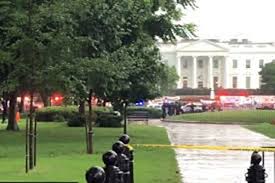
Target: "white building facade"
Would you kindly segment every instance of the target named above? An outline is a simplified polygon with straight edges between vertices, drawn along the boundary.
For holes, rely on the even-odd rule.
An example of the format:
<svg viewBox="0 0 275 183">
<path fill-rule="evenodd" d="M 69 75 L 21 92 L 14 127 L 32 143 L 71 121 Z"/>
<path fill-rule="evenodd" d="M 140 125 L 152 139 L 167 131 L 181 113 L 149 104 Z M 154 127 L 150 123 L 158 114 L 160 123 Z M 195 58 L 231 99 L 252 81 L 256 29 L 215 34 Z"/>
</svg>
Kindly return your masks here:
<svg viewBox="0 0 275 183">
<path fill-rule="evenodd" d="M 273 61 L 275 61 L 275 44 L 271 43 L 252 43 L 245 39 L 239 41 L 235 39 L 227 42 L 220 42 L 216 40 L 186 40 L 180 41 L 175 44 L 159 43 L 158 46 L 159 47 L 163 62 L 171 66 L 175 66 L 180 79 L 179 80 L 177 86 L 179 88 L 209 88 L 213 89 L 220 87 L 227 89 L 256 89 L 260 88 L 261 82 L 261 77 L 259 73 L 264 65 Z"/>
</svg>

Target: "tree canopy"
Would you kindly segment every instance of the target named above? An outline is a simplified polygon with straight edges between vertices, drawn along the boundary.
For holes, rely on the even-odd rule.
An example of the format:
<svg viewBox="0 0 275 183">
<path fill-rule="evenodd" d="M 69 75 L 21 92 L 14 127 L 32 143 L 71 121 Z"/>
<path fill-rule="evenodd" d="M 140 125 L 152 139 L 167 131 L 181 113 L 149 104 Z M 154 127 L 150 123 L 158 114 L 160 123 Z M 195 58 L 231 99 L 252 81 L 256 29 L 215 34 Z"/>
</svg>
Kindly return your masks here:
<svg viewBox="0 0 275 183">
<path fill-rule="evenodd" d="M 187 32 L 194 32 L 195 25 L 191 24 L 180 24 L 174 23 L 183 16 L 179 6 L 188 7 L 195 7 L 194 0 L 101 0 L 73 0 L 69 1 L 47 0 L 2 0 L 0 4 L 0 91 L 12 94 L 15 98 L 21 91 L 31 91 L 38 92 L 47 96 L 53 91 L 58 90 L 74 96 L 81 101 L 86 101 L 91 90 L 96 96 L 120 105 L 123 101 L 133 102 L 138 99 L 150 99 L 162 94 L 162 90 L 167 90 L 162 86 L 165 81 L 170 83 L 177 79 L 165 65 L 160 62 L 161 58 L 155 42 L 159 39 L 166 41 L 174 41 L 177 36 L 187 37 Z"/>
<path fill-rule="evenodd" d="M 262 68 L 262 72 L 261 70 L 260 74 L 262 78 L 262 82 L 261 80 L 262 84 L 261 89 L 268 91 L 272 91 L 275 92 L 275 63 L 273 62 L 267 64 Z"/>
</svg>

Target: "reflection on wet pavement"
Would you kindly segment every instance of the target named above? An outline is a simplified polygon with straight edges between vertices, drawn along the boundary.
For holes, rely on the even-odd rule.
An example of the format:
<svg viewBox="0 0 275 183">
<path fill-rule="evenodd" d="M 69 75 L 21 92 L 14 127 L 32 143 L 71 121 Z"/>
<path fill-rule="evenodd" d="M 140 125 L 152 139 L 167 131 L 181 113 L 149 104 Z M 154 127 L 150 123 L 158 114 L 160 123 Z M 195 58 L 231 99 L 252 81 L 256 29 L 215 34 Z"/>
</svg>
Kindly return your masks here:
<svg viewBox="0 0 275 183">
<path fill-rule="evenodd" d="M 194 150 L 176 149 L 177 159 L 181 173 L 183 177 L 184 183 L 245 183 L 245 174 L 250 164 L 251 152 L 237 151 L 220 151 L 198 150 Z M 164 125 L 167 129 L 172 144 L 181 144 L 204 145 L 215 145 L 238 146 L 275 146 L 275 140 L 273 140 L 260 134 L 250 131 L 237 125 L 224 125 L 202 124 L 186 124 L 166 123 Z M 273 183 L 273 165 L 274 157 L 273 153 L 267 152 L 265 154 L 265 165 L 266 171 L 269 176 L 266 180 L 267 183 Z"/>
</svg>

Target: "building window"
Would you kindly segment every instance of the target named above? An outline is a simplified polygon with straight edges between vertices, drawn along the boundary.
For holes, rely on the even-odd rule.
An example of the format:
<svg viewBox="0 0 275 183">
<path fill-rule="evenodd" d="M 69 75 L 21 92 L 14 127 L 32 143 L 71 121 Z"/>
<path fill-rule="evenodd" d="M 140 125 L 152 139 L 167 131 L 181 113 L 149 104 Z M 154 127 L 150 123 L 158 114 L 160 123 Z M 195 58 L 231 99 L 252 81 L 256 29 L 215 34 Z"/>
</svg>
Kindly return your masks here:
<svg viewBox="0 0 275 183">
<path fill-rule="evenodd" d="M 187 88 L 188 86 L 188 78 L 187 77 L 183 77 L 183 88 Z"/>
<path fill-rule="evenodd" d="M 218 77 L 216 75 L 214 78 L 213 76 L 214 88 L 215 89 L 219 88 L 218 87 Z"/>
<path fill-rule="evenodd" d="M 233 68 L 237 68 L 238 67 L 237 62 L 237 60 L 233 60 Z"/>
<path fill-rule="evenodd" d="M 198 88 L 203 88 L 203 81 L 199 81 L 198 84 Z"/>
<path fill-rule="evenodd" d="M 251 68 L 251 61 L 250 60 L 246 60 L 246 68 Z"/>
<path fill-rule="evenodd" d="M 235 75 L 232 79 L 232 88 L 237 88 L 237 77 Z"/>
<path fill-rule="evenodd" d="M 185 60 L 183 62 L 183 68 L 186 68 L 184 69 L 188 68 L 188 62 L 189 61 Z"/>
<path fill-rule="evenodd" d="M 219 63 L 218 60 L 214 60 L 213 62 L 213 66 L 214 68 L 218 68 L 219 67 Z"/>
<path fill-rule="evenodd" d="M 203 68 L 203 60 L 198 60 L 198 66 L 199 68 Z"/>
<path fill-rule="evenodd" d="M 262 59 L 260 60 L 259 61 L 259 68 L 263 68 L 264 64 L 264 60 Z"/>
<path fill-rule="evenodd" d="M 250 77 L 246 77 L 246 88 L 249 89 L 250 89 L 251 85 L 250 87 L 251 79 Z"/>
</svg>

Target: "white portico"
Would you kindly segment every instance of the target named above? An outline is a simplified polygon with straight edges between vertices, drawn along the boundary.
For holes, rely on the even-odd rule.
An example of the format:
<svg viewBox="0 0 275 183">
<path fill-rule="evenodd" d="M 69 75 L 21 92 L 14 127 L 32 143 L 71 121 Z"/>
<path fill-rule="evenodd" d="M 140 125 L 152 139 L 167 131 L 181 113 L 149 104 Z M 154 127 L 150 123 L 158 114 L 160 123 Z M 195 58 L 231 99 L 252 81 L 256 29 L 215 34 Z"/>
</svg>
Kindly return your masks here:
<svg viewBox="0 0 275 183">
<path fill-rule="evenodd" d="M 264 44 L 251 44 L 247 42 L 243 43 L 235 42 L 236 43 L 226 42 L 221 42 L 206 40 L 184 40 L 186 41 L 181 41 L 176 44 L 159 44 L 160 51 L 164 62 L 171 66 L 175 66 L 179 75 L 178 88 L 209 88 L 214 89 L 218 87 L 227 88 L 250 88 L 252 89 L 259 88 L 260 84 L 260 79 L 259 72 L 264 64 L 270 62 L 275 59 L 275 47 L 271 44 L 268 43 Z"/>
</svg>

